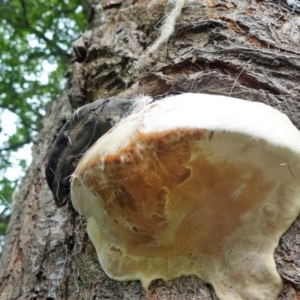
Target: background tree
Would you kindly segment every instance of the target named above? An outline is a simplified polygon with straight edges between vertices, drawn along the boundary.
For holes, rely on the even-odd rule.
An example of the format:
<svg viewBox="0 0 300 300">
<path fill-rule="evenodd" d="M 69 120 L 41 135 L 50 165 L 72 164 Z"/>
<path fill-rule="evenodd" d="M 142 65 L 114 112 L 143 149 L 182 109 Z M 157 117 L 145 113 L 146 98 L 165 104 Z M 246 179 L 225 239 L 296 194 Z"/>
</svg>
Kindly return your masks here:
<svg viewBox="0 0 300 300">
<path fill-rule="evenodd" d="M 38 1 L 16 0 L 9 1 L 1 0 L 0 5 L 0 47 L 1 53 L 0 62 L 1 66 L 0 77 L 0 109 L 2 141 L 0 149 L 0 256 L 7 224 L 10 216 L 11 208 L 12 194 L 28 166 L 26 161 L 19 150 L 33 142 L 33 138 L 40 128 L 41 120 L 45 113 L 45 105 L 61 91 L 65 84 L 64 76 L 71 57 L 71 43 L 78 38 L 86 23 L 84 15 L 85 10 L 80 1 Z M 8 171 L 17 173 L 7 178 Z M 16 121 L 15 128 L 12 119 Z"/>
<path fill-rule="evenodd" d="M 159 98 L 171 93 L 188 92 L 218 94 L 266 103 L 287 114 L 296 126 L 300 128 L 299 108 L 300 30 L 299 1 L 218 0 L 214 1 L 189 1 L 185 3 L 177 20 L 174 32 L 166 41 L 151 53 L 147 51 L 155 42 L 160 32 L 156 29 L 173 7 L 173 3 L 164 1 L 105 1 L 92 5 L 89 21 L 89 28 L 75 44 L 72 63 L 67 75 L 67 86 L 63 93 L 50 103 L 33 148 L 33 162 L 16 194 L 0 271 L 0 299 L 9 299 L 216 299 L 212 288 L 193 275 L 165 282 L 158 280 L 152 283 L 148 292 L 144 292 L 139 282 L 116 282 L 109 279 L 101 269 L 94 249 L 86 234 L 85 220 L 74 212 L 69 202 L 59 209 L 55 206 L 52 195 L 45 181 L 44 169 L 51 146 L 59 130 L 77 107 L 100 98 L 114 96 L 129 99 L 144 94 Z M 299 248 L 299 217 L 281 240 L 275 252 L 277 268 L 284 281 L 284 290 L 279 299 L 296 299 L 300 297 Z"/>
</svg>

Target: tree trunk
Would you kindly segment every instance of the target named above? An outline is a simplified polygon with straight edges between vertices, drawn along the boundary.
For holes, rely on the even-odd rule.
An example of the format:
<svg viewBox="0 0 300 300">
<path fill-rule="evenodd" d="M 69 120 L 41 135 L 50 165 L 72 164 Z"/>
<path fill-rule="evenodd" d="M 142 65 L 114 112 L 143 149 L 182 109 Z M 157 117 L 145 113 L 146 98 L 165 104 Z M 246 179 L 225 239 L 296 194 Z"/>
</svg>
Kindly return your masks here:
<svg viewBox="0 0 300 300">
<path fill-rule="evenodd" d="M 218 0 L 212 1 L 186 1 L 176 22 L 174 32 L 156 50 L 148 51 L 160 33 L 157 29 L 163 21 L 165 15 L 170 13 L 174 4 L 164 0 L 140 1 L 104 0 L 91 8 L 90 29 L 86 31 L 81 39 L 74 44 L 74 60 L 67 75 L 68 81 L 66 92 L 49 104 L 41 131 L 35 139 L 33 149 L 33 162 L 15 196 L 13 212 L 10 221 L 0 274 L 0 299 L 208 299 L 217 299 L 211 286 L 194 276 L 183 277 L 166 282 L 155 280 L 146 293 L 139 282 L 117 282 L 108 278 L 100 267 L 95 250 L 86 233 L 86 221 L 74 211 L 70 202 L 58 209 L 45 180 L 45 167 L 51 147 L 59 130 L 75 109 L 84 104 L 111 96 L 130 99 L 142 94 L 151 96 L 157 99 L 169 94 L 188 92 L 216 94 L 263 102 L 288 115 L 294 124 L 300 129 L 300 107 L 298 103 L 300 96 L 300 19 L 295 0 L 295 7 L 289 7 L 282 1 L 237 0 L 229 1 Z M 281 239 L 274 255 L 278 271 L 284 282 L 284 289 L 279 299 L 300 299 L 300 220 L 299 217 Z"/>
</svg>

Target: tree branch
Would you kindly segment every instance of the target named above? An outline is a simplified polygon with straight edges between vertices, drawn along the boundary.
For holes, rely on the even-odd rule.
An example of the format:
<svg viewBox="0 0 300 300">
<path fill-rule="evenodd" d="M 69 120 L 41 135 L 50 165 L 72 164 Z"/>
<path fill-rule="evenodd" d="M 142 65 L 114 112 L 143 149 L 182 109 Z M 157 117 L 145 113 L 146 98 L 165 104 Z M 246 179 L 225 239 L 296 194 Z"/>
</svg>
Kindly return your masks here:
<svg viewBox="0 0 300 300">
<path fill-rule="evenodd" d="M 24 0 L 20 0 L 20 1 L 22 7 L 25 20 L 26 26 L 30 27 L 29 21 L 27 15 L 27 11 L 26 4 Z"/>
<path fill-rule="evenodd" d="M 61 57 L 62 58 L 68 62 L 71 57 L 71 55 L 70 55 L 64 50 L 57 45 L 54 41 L 47 38 L 43 33 L 38 30 L 34 28 L 30 28 L 32 32 L 33 33 L 39 38 L 43 40 L 46 44 L 49 50 L 51 51 L 52 55 Z"/>
<path fill-rule="evenodd" d="M 0 148 L 0 152 L 5 151 L 17 150 L 19 148 L 31 142 L 31 137 L 29 136 L 27 136 L 25 140 L 21 142 L 16 143 L 6 147 L 2 148 Z"/>
</svg>

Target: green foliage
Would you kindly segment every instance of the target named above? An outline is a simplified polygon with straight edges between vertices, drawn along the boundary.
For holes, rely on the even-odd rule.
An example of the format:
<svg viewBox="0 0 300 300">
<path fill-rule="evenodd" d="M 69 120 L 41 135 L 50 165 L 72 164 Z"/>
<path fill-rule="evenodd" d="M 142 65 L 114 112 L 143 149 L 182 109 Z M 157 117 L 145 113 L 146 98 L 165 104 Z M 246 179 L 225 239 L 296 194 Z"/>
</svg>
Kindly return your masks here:
<svg viewBox="0 0 300 300">
<path fill-rule="evenodd" d="M 33 137 L 39 129 L 41 120 L 44 114 L 45 104 L 56 96 L 62 89 L 64 85 L 64 74 L 70 59 L 72 42 L 78 38 L 84 28 L 85 17 L 80 1 L 62 0 L 0 0 L 0 123 L 0 231 L 0 252 L 4 234 L 9 217 L 12 194 L 27 166 L 26 160 L 18 158 L 18 151 L 25 145 L 30 143 Z M 18 164 L 20 172 L 13 178 L 7 178 L 7 170 Z"/>
</svg>

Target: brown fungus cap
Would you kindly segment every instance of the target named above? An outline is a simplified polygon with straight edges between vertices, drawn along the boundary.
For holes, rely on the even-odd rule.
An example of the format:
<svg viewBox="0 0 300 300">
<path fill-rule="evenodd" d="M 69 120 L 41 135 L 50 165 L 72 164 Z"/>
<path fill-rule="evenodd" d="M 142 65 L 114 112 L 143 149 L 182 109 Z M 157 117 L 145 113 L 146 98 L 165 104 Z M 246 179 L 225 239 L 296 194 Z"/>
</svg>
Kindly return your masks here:
<svg viewBox="0 0 300 300">
<path fill-rule="evenodd" d="M 282 235 L 296 218 L 300 210 L 300 133 L 285 115 L 263 104 L 225 97 L 199 94 L 181 94 L 153 103 L 127 117 L 98 140 L 81 159 L 73 175 L 71 190 L 72 203 L 78 212 L 85 215 L 88 221 L 87 231 L 96 249 L 101 264 L 108 276 L 116 280 L 141 280 L 144 287 L 148 286 L 152 280 L 160 278 L 168 280 L 184 275 L 196 275 L 213 286 L 220 300 L 255 299 L 276 300 L 282 288 L 282 281 L 276 270 L 273 253 Z"/>
</svg>

